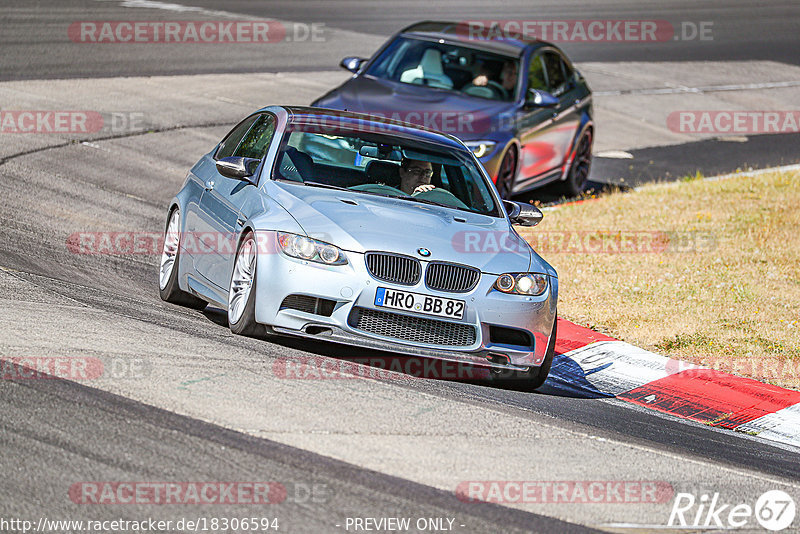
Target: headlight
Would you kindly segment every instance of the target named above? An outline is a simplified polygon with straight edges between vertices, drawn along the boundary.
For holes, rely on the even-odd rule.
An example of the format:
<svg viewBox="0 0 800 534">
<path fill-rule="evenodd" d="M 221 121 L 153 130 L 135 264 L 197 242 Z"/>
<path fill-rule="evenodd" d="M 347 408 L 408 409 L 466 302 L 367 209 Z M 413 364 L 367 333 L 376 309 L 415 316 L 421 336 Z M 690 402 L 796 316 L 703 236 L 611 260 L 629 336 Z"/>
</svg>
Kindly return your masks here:
<svg viewBox="0 0 800 534">
<path fill-rule="evenodd" d="M 542 294 L 547 289 L 548 283 L 546 275 L 531 273 L 506 273 L 499 276 L 494 287 L 498 290 L 505 293 L 537 296 Z"/>
<path fill-rule="evenodd" d="M 347 259 L 339 248 L 333 245 L 295 234 L 279 232 L 277 233 L 278 243 L 281 251 L 289 256 L 309 261 L 330 265 L 342 265 L 347 263 Z"/>
<path fill-rule="evenodd" d="M 495 146 L 496 146 L 496 142 L 490 141 L 473 141 L 465 143 L 468 148 L 472 151 L 474 155 L 478 158 L 484 157 L 493 151 Z"/>
</svg>

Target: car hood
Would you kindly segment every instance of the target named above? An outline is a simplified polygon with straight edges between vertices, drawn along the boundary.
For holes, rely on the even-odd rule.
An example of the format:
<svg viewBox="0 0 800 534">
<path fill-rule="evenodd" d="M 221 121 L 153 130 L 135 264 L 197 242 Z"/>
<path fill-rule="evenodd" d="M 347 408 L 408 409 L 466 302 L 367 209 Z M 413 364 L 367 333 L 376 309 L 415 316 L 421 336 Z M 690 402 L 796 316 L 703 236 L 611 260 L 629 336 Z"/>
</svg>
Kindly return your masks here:
<svg viewBox="0 0 800 534">
<path fill-rule="evenodd" d="M 432 253 L 427 259 L 452 262 L 478 267 L 484 273 L 522 272 L 530 270 L 532 256 L 543 265 L 536 265 L 533 271 L 549 273 L 549 266 L 535 255 L 529 245 L 513 231 L 507 219 L 487 216 L 425 204 L 379 196 L 284 183 L 272 182 L 269 193 L 294 217 L 309 237 L 333 244 L 347 251 L 362 253 L 369 251 L 387 251 L 423 259 L 418 250 L 423 247 Z"/>
<path fill-rule="evenodd" d="M 466 96 L 458 93 L 363 76 L 358 76 L 351 79 L 338 89 L 316 103 L 323 107 L 333 107 L 409 122 L 453 135 L 463 140 L 472 140 L 481 139 L 502 127 L 514 113 L 515 106 L 514 102 L 501 102 Z"/>
</svg>

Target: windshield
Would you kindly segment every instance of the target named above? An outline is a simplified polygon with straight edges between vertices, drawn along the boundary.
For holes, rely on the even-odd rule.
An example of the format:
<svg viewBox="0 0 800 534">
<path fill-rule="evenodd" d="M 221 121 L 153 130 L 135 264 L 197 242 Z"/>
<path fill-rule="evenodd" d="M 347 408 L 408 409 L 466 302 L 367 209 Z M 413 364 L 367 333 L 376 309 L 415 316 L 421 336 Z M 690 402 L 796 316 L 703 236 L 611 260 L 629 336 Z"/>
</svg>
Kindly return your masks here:
<svg viewBox="0 0 800 534">
<path fill-rule="evenodd" d="M 380 133 L 342 130 L 319 132 L 300 123 L 287 128 L 273 171 L 273 179 L 293 181 L 314 187 L 340 188 L 355 192 L 397 198 L 406 201 L 438 205 L 459 210 L 500 217 L 500 212 L 491 193 L 490 186 L 469 152 Z"/>
<path fill-rule="evenodd" d="M 504 101 L 513 101 L 516 97 L 517 82 L 519 75 L 519 59 L 452 44 L 409 38 L 398 38 L 386 48 L 366 71 L 367 75 L 399 82 L 455 91 L 467 95 L 479 98 Z"/>
</svg>

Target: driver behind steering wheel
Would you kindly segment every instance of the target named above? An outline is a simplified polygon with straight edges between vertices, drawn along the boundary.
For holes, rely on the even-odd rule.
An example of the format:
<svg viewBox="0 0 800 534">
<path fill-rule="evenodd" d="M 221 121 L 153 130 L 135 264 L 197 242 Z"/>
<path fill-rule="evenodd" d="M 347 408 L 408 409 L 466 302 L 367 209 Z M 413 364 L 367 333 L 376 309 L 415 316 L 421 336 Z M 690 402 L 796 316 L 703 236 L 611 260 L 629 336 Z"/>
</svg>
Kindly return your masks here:
<svg viewBox="0 0 800 534">
<path fill-rule="evenodd" d="M 481 73 L 473 79 L 472 84 L 476 86 L 486 86 L 490 87 L 496 91 L 502 100 L 509 100 L 516 84 L 518 72 L 518 68 L 515 62 L 511 61 L 504 61 L 500 75 L 500 79 L 499 83 L 489 77 L 485 70 L 482 69 Z"/>
<path fill-rule="evenodd" d="M 401 163 L 399 171 L 400 179 L 400 189 L 406 194 L 411 195 L 432 190 L 436 187 L 430 183 L 432 178 L 433 173 L 432 164 L 427 161 L 423 161 L 404 158 Z"/>
</svg>

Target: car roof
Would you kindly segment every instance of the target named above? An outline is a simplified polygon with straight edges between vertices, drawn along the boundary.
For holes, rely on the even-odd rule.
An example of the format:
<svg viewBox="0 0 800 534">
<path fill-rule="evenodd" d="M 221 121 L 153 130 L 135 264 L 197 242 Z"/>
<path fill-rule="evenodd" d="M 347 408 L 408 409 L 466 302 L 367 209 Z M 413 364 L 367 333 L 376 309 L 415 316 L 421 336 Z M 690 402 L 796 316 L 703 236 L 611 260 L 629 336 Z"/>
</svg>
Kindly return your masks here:
<svg viewBox="0 0 800 534">
<path fill-rule="evenodd" d="M 532 37 L 519 36 L 521 38 L 503 37 L 496 35 L 490 35 L 485 38 L 475 39 L 468 38 L 465 33 L 470 22 L 480 23 L 489 21 L 465 21 L 459 22 L 437 21 L 424 21 L 416 23 L 401 30 L 400 34 L 419 37 L 434 40 L 440 39 L 460 44 L 464 46 L 507 55 L 519 56 L 527 47 L 536 48 L 550 44 L 546 42 Z"/>
<path fill-rule="evenodd" d="M 457 138 L 448 134 L 436 131 L 420 125 L 372 115 L 331 109 L 302 106 L 282 106 L 289 114 L 288 121 L 295 124 L 304 123 L 313 123 L 325 127 L 336 125 L 357 131 L 374 132 L 383 132 L 389 135 L 401 136 L 418 140 L 431 142 L 463 150 L 467 150 Z M 369 126 L 369 124 L 380 124 L 379 128 Z"/>
</svg>

